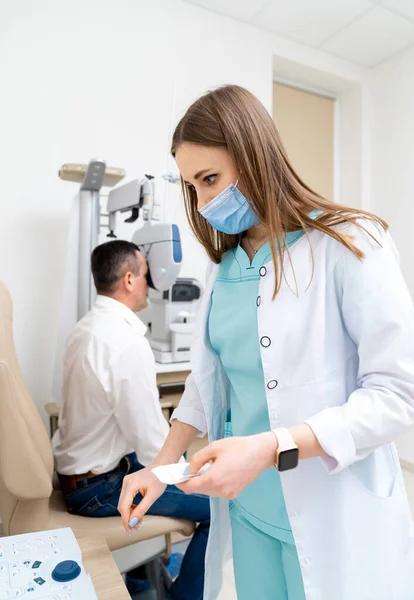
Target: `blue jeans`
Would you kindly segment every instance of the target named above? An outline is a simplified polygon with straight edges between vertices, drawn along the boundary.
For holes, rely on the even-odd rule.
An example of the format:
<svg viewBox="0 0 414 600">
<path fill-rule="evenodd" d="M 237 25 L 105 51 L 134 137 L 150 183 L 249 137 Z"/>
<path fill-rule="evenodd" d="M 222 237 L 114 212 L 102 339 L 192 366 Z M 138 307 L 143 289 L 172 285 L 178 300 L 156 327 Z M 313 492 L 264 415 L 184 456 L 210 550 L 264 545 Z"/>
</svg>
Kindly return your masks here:
<svg viewBox="0 0 414 600">
<path fill-rule="evenodd" d="M 170 600 L 202 600 L 204 587 L 204 570 L 205 556 L 210 524 L 210 510 L 208 497 L 203 495 L 187 495 L 174 486 L 168 485 L 166 491 L 148 510 L 148 514 L 173 517 L 188 520 L 199 523 L 186 552 L 182 564 L 179 576 L 172 585 L 170 592 Z M 85 476 L 84 481 L 77 483 L 77 489 L 63 492 L 68 509 L 73 514 L 92 517 L 120 516 L 117 508 L 124 476 L 144 468 L 138 461 L 136 454 L 132 453 L 123 458 L 118 467 L 111 471 L 89 480 Z M 141 495 L 137 495 L 134 500 L 135 505 L 139 503 L 142 499 Z"/>
</svg>

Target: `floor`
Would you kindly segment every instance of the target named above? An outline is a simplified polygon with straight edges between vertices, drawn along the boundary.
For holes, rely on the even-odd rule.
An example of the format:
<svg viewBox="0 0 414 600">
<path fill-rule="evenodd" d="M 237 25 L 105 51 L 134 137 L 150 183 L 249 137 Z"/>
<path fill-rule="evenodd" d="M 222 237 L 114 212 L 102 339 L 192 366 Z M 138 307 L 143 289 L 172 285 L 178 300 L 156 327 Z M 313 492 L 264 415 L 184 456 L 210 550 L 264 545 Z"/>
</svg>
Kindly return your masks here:
<svg viewBox="0 0 414 600">
<path fill-rule="evenodd" d="M 237 597 L 235 589 L 234 578 L 232 564 L 229 563 L 226 567 L 224 573 L 224 578 L 223 585 L 220 596 L 219 595 L 219 600 L 237 600 Z M 409 498 L 413 515 L 414 517 L 414 472 L 404 470 L 404 476 L 406 484 L 408 496 Z"/>
</svg>

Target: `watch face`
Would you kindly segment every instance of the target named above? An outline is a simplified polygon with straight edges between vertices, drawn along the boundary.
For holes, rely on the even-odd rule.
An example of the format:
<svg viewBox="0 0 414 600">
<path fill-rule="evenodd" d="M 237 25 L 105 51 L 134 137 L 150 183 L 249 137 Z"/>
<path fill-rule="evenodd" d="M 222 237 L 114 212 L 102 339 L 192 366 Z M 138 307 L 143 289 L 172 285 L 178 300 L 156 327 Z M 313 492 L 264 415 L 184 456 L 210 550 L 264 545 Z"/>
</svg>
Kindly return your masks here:
<svg viewBox="0 0 414 600">
<path fill-rule="evenodd" d="M 283 451 L 279 454 L 278 465 L 278 471 L 284 471 L 296 468 L 298 464 L 299 458 L 299 450 L 296 448 L 289 450 Z"/>
</svg>

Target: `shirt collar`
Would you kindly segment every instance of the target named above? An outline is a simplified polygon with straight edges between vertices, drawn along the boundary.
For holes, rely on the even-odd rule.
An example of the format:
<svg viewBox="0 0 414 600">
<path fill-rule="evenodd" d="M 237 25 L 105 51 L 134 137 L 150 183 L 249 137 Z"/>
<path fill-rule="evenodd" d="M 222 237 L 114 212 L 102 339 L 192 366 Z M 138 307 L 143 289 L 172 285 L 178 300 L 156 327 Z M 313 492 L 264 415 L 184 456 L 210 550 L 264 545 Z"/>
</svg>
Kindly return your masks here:
<svg viewBox="0 0 414 600">
<path fill-rule="evenodd" d="M 110 297 L 102 295 L 98 295 L 96 299 L 94 307 L 104 309 L 112 313 L 115 313 L 121 316 L 135 329 L 143 336 L 146 334 L 147 328 L 144 324 L 134 312 L 124 304 Z"/>
</svg>

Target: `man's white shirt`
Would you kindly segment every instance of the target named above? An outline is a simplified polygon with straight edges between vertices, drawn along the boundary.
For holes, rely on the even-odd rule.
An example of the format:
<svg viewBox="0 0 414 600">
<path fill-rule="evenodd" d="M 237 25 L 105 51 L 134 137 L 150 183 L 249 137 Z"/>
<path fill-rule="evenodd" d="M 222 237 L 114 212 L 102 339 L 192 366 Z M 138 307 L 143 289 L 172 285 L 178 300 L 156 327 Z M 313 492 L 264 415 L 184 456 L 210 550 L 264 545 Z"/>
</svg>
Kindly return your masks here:
<svg viewBox="0 0 414 600">
<path fill-rule="evenodd" d="M 170 429 L 162 413 L 156 383 L 155 359 L 145 334 L 147 328 L 137 316 L 125 305 L 109 297 L 98 295 L 95 305 L 77 324 L 67 343 L 63 374 L 63 405 L 59 420 L 59 428 L 52 440 L 57 472 L 64 475 L 81 474 L 91 471 L 95 474 L 105 473 L 115 468 L 123 456 L 135 450 L 140 463 L 146 466 L 151 463 L 163 445 Z"/>
</svg>

